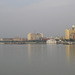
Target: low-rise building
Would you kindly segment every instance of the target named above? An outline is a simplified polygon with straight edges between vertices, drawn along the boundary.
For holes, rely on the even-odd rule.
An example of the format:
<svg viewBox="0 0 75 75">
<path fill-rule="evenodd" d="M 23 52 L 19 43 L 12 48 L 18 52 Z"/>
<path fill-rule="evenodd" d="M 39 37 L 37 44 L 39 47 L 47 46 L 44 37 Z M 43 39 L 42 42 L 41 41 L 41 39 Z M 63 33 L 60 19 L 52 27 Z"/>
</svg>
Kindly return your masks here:
<svg viewBox="0 0 75 75">
<path fill-rule="evenodd" d="M 56 44 L 56 40 L 54 39 L 50 39 L 45 42 L 48 44 Z"/>
</svg>

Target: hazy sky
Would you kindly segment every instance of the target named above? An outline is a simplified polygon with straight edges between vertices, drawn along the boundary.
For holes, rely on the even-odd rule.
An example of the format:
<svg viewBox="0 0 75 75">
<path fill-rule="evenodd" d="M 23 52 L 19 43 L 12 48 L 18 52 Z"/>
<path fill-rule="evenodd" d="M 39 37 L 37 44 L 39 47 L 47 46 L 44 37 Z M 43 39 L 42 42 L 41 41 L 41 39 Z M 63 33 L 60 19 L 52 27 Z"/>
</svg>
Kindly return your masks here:
<svg viewBox="0 0 75 75">
<path fill-rule="evenodd" d="M 72 25 L 75 25 L 75 0 L 0 0 L 0 37 L 26 37 L 28 33 L 43 33 L 45 37 L 46 36 L 64 36 L 65 34 L 65 29 L 67 28 L 71 28 Z"/>
</svg>

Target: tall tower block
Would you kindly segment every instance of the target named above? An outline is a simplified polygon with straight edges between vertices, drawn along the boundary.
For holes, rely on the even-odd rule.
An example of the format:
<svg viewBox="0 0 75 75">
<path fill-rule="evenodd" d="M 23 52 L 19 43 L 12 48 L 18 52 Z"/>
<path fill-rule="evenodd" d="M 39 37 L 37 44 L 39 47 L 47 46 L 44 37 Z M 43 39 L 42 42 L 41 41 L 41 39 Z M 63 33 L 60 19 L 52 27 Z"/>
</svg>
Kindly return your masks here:
<svg viewBox="0 0 75 75">
<path fill-rule="evenodd" d="M 65 32 L 65 39 L 68 39 L 69 41 L 71 34 L 74 34 L 75 32 L 75 26 L 73 24 L 72 29 L 66 29 Z"/>
</svg>

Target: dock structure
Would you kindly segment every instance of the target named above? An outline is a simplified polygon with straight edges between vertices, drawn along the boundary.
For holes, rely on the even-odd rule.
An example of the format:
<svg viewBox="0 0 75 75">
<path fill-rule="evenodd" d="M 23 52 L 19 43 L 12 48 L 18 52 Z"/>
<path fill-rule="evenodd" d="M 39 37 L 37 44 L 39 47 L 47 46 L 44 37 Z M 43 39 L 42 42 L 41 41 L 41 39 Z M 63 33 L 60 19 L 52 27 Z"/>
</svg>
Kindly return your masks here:
<svg viewBox="0 0 75 75">
<path fill-rule="evenodd" d="M 0 43 L 7 44 L 25 44 L 25 41 L 0 41 Z"/>
<path fill-rule="evenodd" d="M 28 40 L 26 41 L 0 41 L 0 44 L 27 44 L 40 43 L 46 43 L 46 40 Z"/>
</svg>

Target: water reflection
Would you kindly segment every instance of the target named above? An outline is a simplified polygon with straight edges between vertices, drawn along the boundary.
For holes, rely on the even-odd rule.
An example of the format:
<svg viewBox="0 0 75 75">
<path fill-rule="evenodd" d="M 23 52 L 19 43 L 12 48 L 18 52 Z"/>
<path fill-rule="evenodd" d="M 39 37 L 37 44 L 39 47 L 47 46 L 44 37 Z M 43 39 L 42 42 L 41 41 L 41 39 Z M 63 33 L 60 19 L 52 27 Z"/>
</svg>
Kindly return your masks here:
<svg viewBox="0 0 75 75">
<path fill-rule="evenodd" d="M 36 59 L 32 56 L 39 57 L 41 55 L 42 57 L 44 53 L 43 49 L 44 51 L 43 47 L 44 49 L 44 46 L 39 44 L 28 44 L 28 55 L 29 63 L 32 59 L 32 58 Z"/>
<path fill-rule="evenodd" d="M 54 45 L 40 44 L 27 44 L 23 45 L 3 45 L 1 46 L 0 44 L 0 75 L 75 75 L 75 61 L 72 60 L 75 60 L 75 45 L 66 45 L 66 51 L 65 49 L 65 45 L 56 45 L 58 44 Z M 67 55 L 67 60 L 66 58 Z"/>
<path fill-rule="evenodd" d="M 66 45 L 66 53 L 68 62 L 70 62 L 70 60 L 73 60 L 75 63 L 75 58 L 72 57 L 75 57 L 75 45 Z"/>
</svg>

